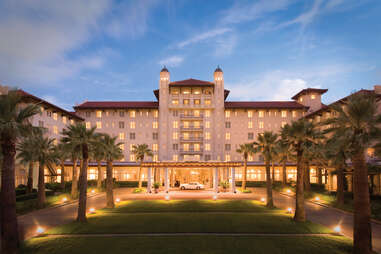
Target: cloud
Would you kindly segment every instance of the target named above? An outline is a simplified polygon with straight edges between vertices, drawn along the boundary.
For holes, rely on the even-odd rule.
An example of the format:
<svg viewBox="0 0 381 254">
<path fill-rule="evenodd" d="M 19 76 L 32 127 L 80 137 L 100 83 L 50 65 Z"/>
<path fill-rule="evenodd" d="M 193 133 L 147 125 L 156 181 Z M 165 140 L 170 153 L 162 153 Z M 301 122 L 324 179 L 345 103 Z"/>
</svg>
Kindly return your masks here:
<svg viewBox="0 0 381 254">
<path fill-rule="evenodd" d="M 292 20 L 285 22 L 279 25 L 279 27 L 284 27 L 295 24 L 299 24 L 304 28 L 308 25 L 314 21 L 314 20 L 318 15 L 320 11 L 320 7 L 322 6 L 323 2 L 323 0 L 314 0 L 312 7 L 307 11 L 301 14 L 297 17 Z"/>
<path fill-rule="evenodd" d="M 215 47 L 216 45 L 215 52 L 215 56 L 219 57 L 223 56 L 227 56 L 232 54 L 235 47 L 237 43 L 237 38 L 236 34 L 231 34 L 230 36 L 218 38 L 215 42 Z"/>
<path fill-rule="evenodd" d="M 161 66 L 165 65 L 169 67 L 176 67 L 180 65 L 184 60 L 184 57 L 180 56 L 172 56 L 161 60 L 159 63 Z"/>
<path fill-rule="evenodd" d="M 177 44 L 178 49 L 179 48 L 183 48 L 186 46 L 204 41 L 210 39 L 214 38 L 221 35 L 225 34 L 232 31 L 232 29 L 230 28 L 225 28 L 218 28 L 207 31 L 200 34 L 198 34 L 192 37 Z"/>
</svg>

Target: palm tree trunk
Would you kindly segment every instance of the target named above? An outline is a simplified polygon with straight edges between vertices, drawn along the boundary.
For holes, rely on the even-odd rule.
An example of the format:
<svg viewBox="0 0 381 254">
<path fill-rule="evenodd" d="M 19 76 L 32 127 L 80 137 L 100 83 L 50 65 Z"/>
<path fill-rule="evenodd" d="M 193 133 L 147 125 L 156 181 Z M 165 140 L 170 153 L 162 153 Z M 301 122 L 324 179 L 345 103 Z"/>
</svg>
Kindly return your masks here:
<svg viewBox="0 0 381 254">
<path fill-rule="evenodd" d="M 97 187 L 99 190 L 102 186 L 102 182 L 103 178 L 102 170 L 101 161 L 99 161 L 101 160 L 97 161 L 98 172 L 97 183 Z"/>
<path fill-rule="evenodd" d="M 318 184 L 321 185 L 322 185 L 322 168 L 318 167 L 317 169 L 318 179 Z"/>
<path fill-rule="evenodd" d="M 86 214 L 87 191 L 87 178 L 88 158 L 88 148 L 87 144 L 83 144 L 82 147 L 82 153 L 83 157 L 81 165 L 79 183 L 79 193 L 78 210 L 77 221 L 81 222 L 85 222 L 87 221 Z"/>
<path fill-rule="evenodd" d="M 297 173 L 296 194 L 296 200 L 295 211 L 294 220 L 300 222 L 305 222 L 305 217 L 304 196 L 304 171 L 302 158 L 303 152 L 300 147 L 297 150 Z"/>
<path fill-rule="evenodd" d="M 336 201 L 336 205 L 340 206 L 344 205 L 344 176 L 343 167 L 340 165 L 339 164 L 336 168 L 337 176 L 337 190 Z"/>
<path fill-rule="evenodd" d="M 44 164 L 40 162 L 39 165 L 38 185 L 38 208 L 43 208 L 46 201 L 45 189 L 44 168 Z"/>
<path fill-rule="evenodd" d="M 272 181 L 270 171 L 270 163 L 269 159 L 266 159 L 265 165 L 266 169 L 266 178 L 267 196 L 267 201 L 266 206 L 270 208 L 272 208 L 274 207 L 273 203 L 272 190 Z"/>
<path fill-rule="evenodd" d="M 33 187 L 33 173 L 34 165 L 34 161 L 30 161 L 29 164 L 28 176 L 27 185 L 26 193 L 32 193 Z"/>
<path fill-rule="evenodd" d="M 361 148 L 352 158 L 354 168 L 353 181 L 354 209 L 354 229 L 353 233 L 354 243 L 353 253 L 358 254 L 366 254 L 371 253 L 372 247 L 371 239 L 370 208 L 369 186 L 368 183 L 368 171 L 367 166 L 365 160 L 364 152 Z"/>
<path fill-rule="evenodd" d="M 247 173 L 247 158 L 244 158 L 244 170 L 243 174 L 242 187 L 241 185 L 242 190 L 245 190 L 246 189 Z"/>
<path fill-rule="evenodd" d="M 142 178 L 141 180 L 142 169 L 140 165 L 138 175 L 138 179 L 139 183 L 138 184 L 138 188 L 142 188 Z"/>
<path fill-rule="evenodd" d="M 282 171 L 283 175 L 283 184 L 286 185 L 287 183 L 287 173 L 286 162 L 285 159 L 282 163 L 283 165 L 283 173 Z"/>
<path fill-rule="evenodd" d="M 15 182 L 15 155 L 16 153 L 15 142 L 5 137 L 1 137 L 3 141 L 2 146 L 2 151 L 3 157 L 2 164 L 1 187 L 1 196 L 0 215 L 1 225 L 1 247 L 2 253 L 10 253 L 12 254 L 17 253 L 17 249 L 19 245 L 18 226 L 16 212 L 16 205 Z"/>
<path fill-rule="evenodd" d="M 65 167 L 64 160 L 62 160 L 61 163 L 61 188 L 64 192 L 65 190 Z"/>
<path fill-rule="evenodd" d="M 310 169 L 309 162 L 307 161 L 305 161 L 305 165 L 303 166 L 305 166 L 304 181 L 304 189 L 306 192 L 310 192 L 311 191 L 310 178 Z"/>
<path fill-rule="evenodd" d="M 275 183 L 275 165 L 273 160 L 272 163 L 272 183 Z"/>
<path fill-rule="evenodd" d="M 107 204 L 107 208 L 113 208 L 115 207 L 113 195 L 113 170 L 112 163 L 111 161 L 107 161 L 106 181 L 106 188 Z"/>
<path fill-rule="evenodd" d="M 77 172 L 78 174 L 77 167 L 77 158 L 73 158 L 73 166 L 72 181 L 71 192 L 71 196 L 72 198 L 76 198 L 78 194 L 78 187 Z"/>
</svg>

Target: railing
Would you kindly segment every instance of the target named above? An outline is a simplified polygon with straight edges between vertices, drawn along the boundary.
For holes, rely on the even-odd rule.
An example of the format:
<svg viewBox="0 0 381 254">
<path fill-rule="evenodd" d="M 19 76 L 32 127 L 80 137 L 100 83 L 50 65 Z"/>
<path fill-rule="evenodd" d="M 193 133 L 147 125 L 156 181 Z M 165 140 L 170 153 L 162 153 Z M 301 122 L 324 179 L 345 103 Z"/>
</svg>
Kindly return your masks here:
<svg viewBox="0 0 381 254">
<path fill-rule="evenodd" d="M 203 114 L 200 113 L 199 115 L 187 114 L 182 114 L 184 113 L 180 114 L 180 118 L 188 118 L 186 119 L 196 118 L 198 119 L 203 118 Z"/>
<path fill-rule="evenodd" d="M 199 142 L 203 140 L 203 137 L 191 137 L 193 136 L 189 137 L 186 137 L 180 136 L 180 141 L 191 142 Z"/>
<path fill-rule="evenodd" d="M 180 149 L 180 153 L 183 154 L 201 154 L 203 153 L 203 149 L 200 148 L 199 150 L 189 149 L 188 150 Z"/>
<path fill-rule="evenodd" d="M 198 126 L 185 126 L 181 125 L 180 128 L 182 130 L 190 131 L 195 130 L 201 131 L 203 130 L 203 126 L 202 125 Z"/>
</svg>

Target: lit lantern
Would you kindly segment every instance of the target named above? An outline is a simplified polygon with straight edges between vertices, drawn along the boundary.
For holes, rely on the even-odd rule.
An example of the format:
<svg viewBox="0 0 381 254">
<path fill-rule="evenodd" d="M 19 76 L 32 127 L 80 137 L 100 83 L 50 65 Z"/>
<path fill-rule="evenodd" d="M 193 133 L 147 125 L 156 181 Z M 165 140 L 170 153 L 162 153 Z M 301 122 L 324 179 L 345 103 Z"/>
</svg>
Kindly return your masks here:
<svg viewBox="0 0 381 254">
<path fill-rule="evenodd" d="M 315 201 L 319 202 L 320 200 L 320 199 L 317 195 L 315 198 Z"/>
<path fill-rule="evenodd" d="M 285 191 L 289 194 L 292 192 L 290 191 L 292 190 L 288 189 Z"/>
<path fill-rule="evenodd" d="M 213 195 L 213 200 L 216 201 L 217 199 L 217 195 Z"/>
<path fill-rule="evenodd" d="M 338 225 L 334 227 L 334 232 L 340 234 L 341 232 L 341 227 L 342 226 Z"/>
<path fill-rule="evenodd" d="M 67 198 L 65 196 L 62 200 L 62 202 L 67 202 Z"/>
<path fill-rule="evenodd" d="M 287 209 L 287 213 L 291 214 L 292 212 L 292 208 L 290 207 L 288 208 Z"/>
<path fill-rule="evenodd" d="M 263 196 L 261 199 L 261 202 L 266 202 L 266 200 Z"/>
<path fill-rule="evenodd" d="M 38 228 L 37 226 L 36 232 L 37 234 L 41 234 L 45 232 L 45 229 L 39 226 Z"/>
<path fill-rule="evenodd" d="M 120 202 L 120 198 L 116 198 L 115 202 L 116 200 L 116 203 L 119 203 Z"/>
<path fill-rule="evenodd" d="M 166 195 L 165 198 L 166 201 L 169 201 L 170 199 L 169 195 Z"/>
<path fill-rule="evenodd" d="M 95 212 L 95 207 L 94 209 L 93 207 L 89 209 L 89 213 L 92 214 L 96 213 Z"/>
<path fill-rule="evenodd" d="M 95 189 L 93 189 L 92 188 L 91 193 L 95 193 Z"/>
</svg>

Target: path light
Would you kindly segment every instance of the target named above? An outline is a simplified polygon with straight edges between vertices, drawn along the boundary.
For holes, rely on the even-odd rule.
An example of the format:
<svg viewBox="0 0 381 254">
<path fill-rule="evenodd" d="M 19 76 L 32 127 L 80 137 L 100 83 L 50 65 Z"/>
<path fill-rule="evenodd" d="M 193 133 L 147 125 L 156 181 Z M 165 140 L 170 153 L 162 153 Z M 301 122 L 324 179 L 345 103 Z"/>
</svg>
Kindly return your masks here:
<svg viewBox="0 0 381 254">
<path fill-rule="evenodd" d="M 289 194 L 292 192 L 290 191 L 292 190 L 288 189 L 285 191 Z"/>
<path fill-rule="evenodd" d="M 36 230 L 36 233 L 39 234 L 43 234 L 45 231 L 46 230 L 42 227 L 38 226 Z"/>
<path fill-rule="evenodd" d="M 166 195 L 165 198 L 166 201 L 169 201 L 170 199 L 169 195 Z"/>
<path fill-rule="evenodd" d="M 291 214 L 292 212 L 292 208 L 290 207 L 288 208 L 287 209 L 287 213 Z"/>
<path fill-rule="evenodd" d="M 317 195 L 315 198 L 315 201 L 319 202 L 320 200 L 320 199 Z"/>
<path fill-rule="evenodd" d="M 95 189 L 93 189 L 92 188 L 91 193 L 95 193 Z"/>
<path fill-rule="evenodd" d="M 120 202 L 120 198 L 116 198 L 115 202 L 116 200 L 116 203 L 119 203 Z"/>
<path fill-rule="evenodd" d="M 333 232 L 340 234 L 341 232 L 341 227 L 342 226 L 338 225 L 336 226 L 335 226 L 333 230 L 335 231 Z"/>
<path fill-rule="evenodd" d="M 261 202 L 266 202 L 266 200 L 263 196 L 261 199 Z"/>
<path fill-rule="evenodd" d="M 89 213 L 92 214 L 96 213 L 95 212 L 95 207 L 94 209 L 93 207 L 89 209 Z"/>
<path fill-rule="evenodd" d="M 217 195 L 213 195 L 213 200 L 216 201 L 217 199 Z"/>
<path fill-rule="evenodd" d="M 62 202 L 66 202 L 67 201 L 67 197 L 63 197 L 62 200 Z"/>
</svg>

